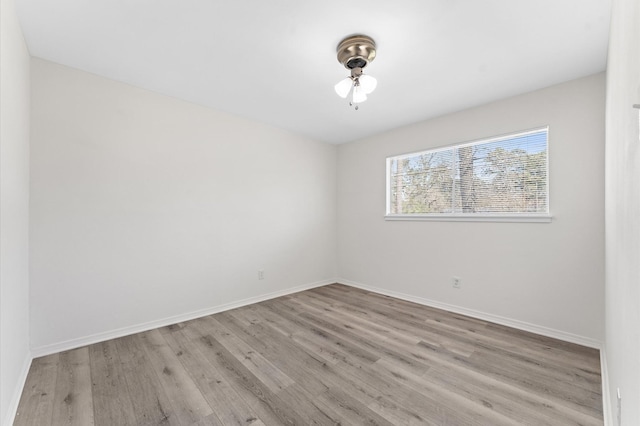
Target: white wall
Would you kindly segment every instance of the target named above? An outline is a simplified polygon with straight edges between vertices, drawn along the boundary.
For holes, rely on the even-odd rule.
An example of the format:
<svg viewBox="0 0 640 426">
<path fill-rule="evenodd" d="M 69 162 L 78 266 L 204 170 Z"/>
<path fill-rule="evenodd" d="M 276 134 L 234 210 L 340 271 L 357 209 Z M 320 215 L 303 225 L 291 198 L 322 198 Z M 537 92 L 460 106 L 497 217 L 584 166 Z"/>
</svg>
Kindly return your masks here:
<svg viewBox="0 0 640 426">
<path fill-rule="evenodd" d="M 17 18 L 13 0 L 0 0 L 0 205 L 0 423 L 9 425 L 13 417 L 30 362 L 29 343 L 29 277 L 28 273 L 29 167 L 29 73 L 30 59 Z"/>
<path fill-rule="evenodd" d="M 32 62 L 31 229 L 31 274 L 32 346 L 37 354 L 84 342 L 88 338 L 104 338 L 155 321 L 196 312 L 267 294 L 334 279 L 336 270 L 336 146 L 309 140 L 274 128 L 34 58 Z M 258 281 L 257 269 L 264 269 L 265 280 Z"/>
<path fill-rule="evenodd" d="M 474 311 L 533 325 L 536 330 L 595 345 L 603 340 L 604 301 L 604 123 L 605 75 L 600 74 L 401 128 L 373 137 L 340 146 L 338 154 L 338 219 L 339 275 L 342 280 Z M 532 128 L 549 125 L 550 175 L 550 205 L 553 223 L 399 222 L 385 221 L 385 157 Z M 455 275 L 462 278 L 462 290 L 452 289 L 450 278 Z"/>
<path fill-rule="evenodd" d="M 607 80 L 606 161 L 606 350 L 607 356 L 611 402 L 614 418 L 617 418 L 616 388 L 620 388 L 622 400 L 622 425 L 640 425 L 640 196 L 640 161 L 639 110 L 631 108 L 633 104 L 640 104 L 640 3 L 636 0 L 614 0 L 613 4 Z"/>
</svg>

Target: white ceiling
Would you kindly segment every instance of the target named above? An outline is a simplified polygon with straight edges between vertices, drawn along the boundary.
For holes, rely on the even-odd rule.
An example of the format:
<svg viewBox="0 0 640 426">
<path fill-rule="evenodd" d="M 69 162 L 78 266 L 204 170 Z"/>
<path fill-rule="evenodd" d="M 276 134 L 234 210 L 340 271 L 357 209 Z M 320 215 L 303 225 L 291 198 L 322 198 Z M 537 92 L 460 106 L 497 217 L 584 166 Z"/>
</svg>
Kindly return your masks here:
<svg viewBox="0 0 640 426">
<path fill-rule="evenodd" d="M 399 126 L 599 72 L 606 68 L 610 5 L 610 0 L 372 0 L 355 1 L 335 0 L 61 0 L 16 0 L 25 38 L 32 55 L 151 90 L 274 125 L 329 143 L 347 142 Z M 378 79 L 378 88 L 356 112 L 333 91 L 333 85 L 349 73 L 336 60 L 335 49 L 342 37 L 359 32 L 373 37 L 378 46 L 378 57 L 365 71 Z"/>
</svg>

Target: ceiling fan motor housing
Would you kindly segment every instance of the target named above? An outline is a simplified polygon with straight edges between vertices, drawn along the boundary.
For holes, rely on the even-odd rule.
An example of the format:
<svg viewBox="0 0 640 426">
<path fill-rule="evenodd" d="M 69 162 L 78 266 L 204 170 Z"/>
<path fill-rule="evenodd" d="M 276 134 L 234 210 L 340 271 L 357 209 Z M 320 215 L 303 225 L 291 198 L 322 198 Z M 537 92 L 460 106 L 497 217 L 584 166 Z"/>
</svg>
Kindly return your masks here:
<svg viewBox="0 0 640 426">
<path fill-rule="evenodd" d="M 355 36 L 350 36 L 341 41 L 337 47 L 337 55 L 338 61 L 348 69 L 361 68 L 365 68 L 369 63 L 373 61 L 376 55 L 376 46 L 373 39 L 364 35 L 353 35 Z"/>
</svg>

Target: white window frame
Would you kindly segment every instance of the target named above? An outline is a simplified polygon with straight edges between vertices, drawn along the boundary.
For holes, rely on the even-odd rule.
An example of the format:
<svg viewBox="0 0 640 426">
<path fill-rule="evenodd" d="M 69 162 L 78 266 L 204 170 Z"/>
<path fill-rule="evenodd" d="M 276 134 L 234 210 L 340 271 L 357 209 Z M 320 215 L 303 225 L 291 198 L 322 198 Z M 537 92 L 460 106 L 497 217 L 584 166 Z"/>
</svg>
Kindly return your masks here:
<svg viewBox="0 0 640 426">
<path fill-rule="evenodd" d="M 550 178 L 549 173 L 549 146 L 550 134 L 548 125 L 537 128 L 463 142 L 405 154 L 391 156 L 386 158 L 386 209 L 385 220 L 390 221 L 445 221 L 468 222 L 517 222 L 548 223 L 552 222 L 549 187 Z M 547 133 L 547 150 L 546 173 L 547 179 L 546 192 L 548 213 L 438 213 L 416 214 L 391 214 L 391 161 L 411 157 L 423 154 L 449 150 L 481 143 L 488 143 L 496 141 L 539 132 L 545 129 Z"/>
</svg>

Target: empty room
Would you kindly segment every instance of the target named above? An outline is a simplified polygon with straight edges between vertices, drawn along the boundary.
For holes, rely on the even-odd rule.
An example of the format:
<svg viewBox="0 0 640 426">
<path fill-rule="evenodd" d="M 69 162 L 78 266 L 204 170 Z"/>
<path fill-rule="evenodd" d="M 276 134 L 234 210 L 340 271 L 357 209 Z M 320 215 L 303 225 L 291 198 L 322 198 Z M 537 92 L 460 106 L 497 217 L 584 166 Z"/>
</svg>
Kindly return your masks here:
<svg viewBox="0 0 640 426">
<path fill-rule="evenodd" d="M 504 0 L 300 1 L 286 0 L 90 1 L 0 0 L 0 425 L 581 425 L 636 426 L 640 424 L 640 6 L 639 0 Z"/>
</svg>

